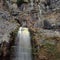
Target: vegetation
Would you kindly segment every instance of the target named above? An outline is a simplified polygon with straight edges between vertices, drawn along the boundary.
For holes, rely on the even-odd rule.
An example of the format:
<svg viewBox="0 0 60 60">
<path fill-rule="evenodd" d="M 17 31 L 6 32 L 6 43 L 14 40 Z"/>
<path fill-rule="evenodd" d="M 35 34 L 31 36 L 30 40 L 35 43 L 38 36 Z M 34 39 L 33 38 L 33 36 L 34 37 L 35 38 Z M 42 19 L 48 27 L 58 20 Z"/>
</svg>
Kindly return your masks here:
<svg viewBox="0 0 60 60">
<path fill-rule="evenodd" d="M 20 4 L 27 3 L 27 1 L 30 1 L 28 0 L 24 1 L 26 0 L 17 0 L 17 5 L 20 6 L 22 5 Z"/>
<path fill-rule="evenodd" d="M 45 37 L 47 36 L 43 37 L 41 34 L 43 33 L 39 33 L 37 29 L 34 33 L 34 30 L 31 31 L 32 35 L 32 54 L 34 59 L 32 60 L 59 60 L 60 58 L 60 51 L 57 50 L 60 48 L 57 48 L 57 45 L 60 39 L 59 37 Z M 42 43 L 40 43 L 40 39 L 42 41 L 44 38 L 44 42 Z M 52 43 L 54 44 L 50 43 L 50 41 L 56 41 L 54 42 Z M 47 41 L 48 41 L 48 42 L 47 43 Z M 42 44 L 42 45 L 41 46 L 41 44 Z M 60 46 L 60 45 L 59 44 L 59 46 Z"/>
<path fill-rule="evenodd" d="M 10 41 L 12 45 L 14 45 L 17 34 L 19 27 L 19 25 L 15 30 L 10 33 L 11 37 L 10 35 Z"/>
</svg>

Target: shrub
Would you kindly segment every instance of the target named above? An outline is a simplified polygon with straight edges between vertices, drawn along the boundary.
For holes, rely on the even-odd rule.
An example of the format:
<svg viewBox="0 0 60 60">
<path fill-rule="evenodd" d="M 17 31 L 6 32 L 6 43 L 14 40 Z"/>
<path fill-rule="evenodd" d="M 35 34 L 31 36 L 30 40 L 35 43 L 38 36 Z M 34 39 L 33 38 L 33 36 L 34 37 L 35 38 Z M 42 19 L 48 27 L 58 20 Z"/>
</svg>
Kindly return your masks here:
<svg viewBox="0 0 60 60">
<path fill-rule="evenodd" d="M 21 6 L 22 3 L 24 3 L 24 0 L 17 0 L 17 5 L 20 6 Z"/>
<path fill-rule="evenodd" d="M 26 4 L 29 2 L 31 1 L 29 0 L 17 0 L 17 3 L 18 7 L 22 5 L 23 3 L 27 3 Z"/>
</svg>

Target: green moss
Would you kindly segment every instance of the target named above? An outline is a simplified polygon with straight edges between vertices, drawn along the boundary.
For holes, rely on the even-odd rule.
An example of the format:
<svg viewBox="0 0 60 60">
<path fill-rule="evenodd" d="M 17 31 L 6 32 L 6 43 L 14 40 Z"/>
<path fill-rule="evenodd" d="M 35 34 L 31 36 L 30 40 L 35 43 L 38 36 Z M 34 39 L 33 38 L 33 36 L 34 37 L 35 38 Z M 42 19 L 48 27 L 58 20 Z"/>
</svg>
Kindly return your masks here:
<svg viewBox="0 0 60 60">
<path fill-rule="evenodd" d="M 44 45 L 47 50 L 48 53 L 55 53 L 56 49 L 55 45 L 54 45 L 47 43 Z"/>
</svg>

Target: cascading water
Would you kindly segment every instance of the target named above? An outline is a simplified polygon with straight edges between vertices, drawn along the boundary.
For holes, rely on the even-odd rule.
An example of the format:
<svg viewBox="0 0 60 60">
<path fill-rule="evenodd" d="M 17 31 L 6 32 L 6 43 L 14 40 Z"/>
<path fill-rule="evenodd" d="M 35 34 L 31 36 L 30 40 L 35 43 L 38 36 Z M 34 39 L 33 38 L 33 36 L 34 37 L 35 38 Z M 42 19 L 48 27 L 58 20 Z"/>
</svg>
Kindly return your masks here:
<svg viewBox="0 0 60 60">
<path fill-rule="evenodd" d="M 15 56 L 14 60 L 32 60 L 31 53 L 31 47 L 30 38 L 30 34 L 28 28 L 24 27 L 20 27 L 18 32 L 17 39 L 18 39 L 18 43 L 16 49 L 16 54 L 15 52 L 16 56 L 15 54 L 16 58 Z"/>
<path fill-rule="evenodd" d="M 34 6 L 33 0 L 30 0 L 31 10 L 33 9 L 33 4 Z"/>
</svg>

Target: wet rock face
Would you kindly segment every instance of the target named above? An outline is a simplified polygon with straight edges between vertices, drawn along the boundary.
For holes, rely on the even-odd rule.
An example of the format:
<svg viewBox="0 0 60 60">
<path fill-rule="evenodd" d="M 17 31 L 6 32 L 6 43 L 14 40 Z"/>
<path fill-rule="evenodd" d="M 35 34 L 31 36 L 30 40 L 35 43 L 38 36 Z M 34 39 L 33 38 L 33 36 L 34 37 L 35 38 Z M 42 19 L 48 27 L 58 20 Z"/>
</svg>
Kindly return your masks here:
<svg viewBox="0 0 60 60">
<path fill-rule="evenodd" d="M 4 57 L 8 56 L 9 50 L 8 51 L 9 45 L 8 43 L 4 41 L 1 45 L 1 56 Z"/>
<path fill-rule="evenodd" d="M 16 29 L 17 29 L 18 25 L 19 25 L 13 18 L 12 16 L 12 19 L 9 13 L 10 12 L 5 11 L 1 11 L 0 9 L 0 56 L 6 57 L 9 53 L 9 49 L 10 45 L 9 47 L 10 41 L 10 33 Z"/>
</svg>

